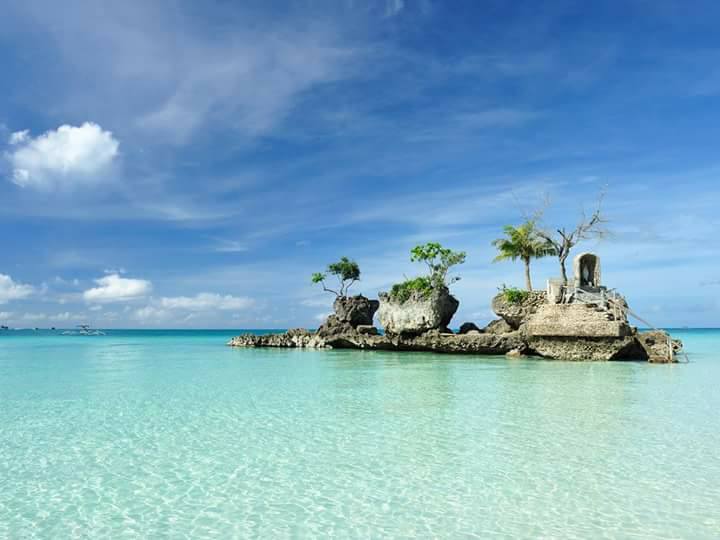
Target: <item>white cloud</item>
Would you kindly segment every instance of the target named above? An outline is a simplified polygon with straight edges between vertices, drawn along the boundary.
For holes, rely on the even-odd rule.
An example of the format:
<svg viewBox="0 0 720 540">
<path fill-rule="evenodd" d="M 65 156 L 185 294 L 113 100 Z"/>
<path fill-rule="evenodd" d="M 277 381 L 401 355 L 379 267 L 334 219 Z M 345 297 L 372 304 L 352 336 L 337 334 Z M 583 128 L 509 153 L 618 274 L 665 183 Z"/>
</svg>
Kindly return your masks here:
<svg viewBox="0 0 720 540">
<path fill-rule="evenodd" d="M 0 312 L 0 320 L 5 320 L 10 319 L 13 315 L 13 313 L 11 312 Z"/>
<path fill-rule="evenodd" d="M 109 168 L 118 153 L 119 144 L 112 134 L 94 123 L 87 122 L 79 126 L 63 125 L 33 139 L 26 131 L 13 133 L 9 141 L 15 147 L 7 156 L 13 170 L 12 181 L 19 186 L 47 190 L 99 183 L 109 178 Z"/>
<path fill-rule="evenodd" d="M 100 286 L 84 291 L 83 297 L 87 303 L 104 303 L 128 301 L 144 297 L 152 290 L 152 285 L 150 281 L 137 279 L 124 278 L 117 274 L 110 274 L 94 281 Z"/>
<path fill-rule="evenodd" d="M 143 323 L 179 321 L 186 323 L 196 318 L 196 314 L 217 311 L 242 310 L 255 305 L 255 301 L 246 297 L 238 297 L 230 295 L 223 295 L 212 293 L 200 293 L 194 296 L 165 297 L 154 299 L 146 306 L 135 310 L 132 314 L 133 318 Z"/>
<path fill-rule="evenodd" d="M 20 144 L 26 142 L 29 137 L 29 130 L 25 130 L 21 131 L 12 133 L 9 139 L 9 144 L 14 145 Z"/>
<path fill-rule="evenodd" d="M 34 288 L 29 285 L 17 283 L 8 275 L 0 274 L 0 304 L 5 304 L 11 300 L 15 300 L 25 298 L 29 296 L 34 292 Z"/>
<path fill-rule="evenodd" d="M 45 320 L 47 319 L 47 315 L 43 313 L 27 313 L 23 315 L 22 320 L 27 321 L 33 322 L 38 321 Z"/>
<path fill-rule="evenodd" d="M 74 317 L 73 316 L 70 312 L 62 312 L 64 313 L 59 313 L 54 315 L 50 315 L 49 318 L 53 320 L 60 321 L 67 321 Z"/>
<path fill-rule="evenodd" d="M 136 319 L 144 322 L 156 320 L 163 320 L 167 318 L 169 314 L 168 311 L 149 305 L 138 309 L 133 313 L 133 317 Z"/>
<path fill-rule="evenodd" d="M 240 310 L 245 309 L 254 305 L 254 301 L 246 297 L 237 297 L 229 295 L 222 295 L 210 293 L 200 293 L 193 297 L 165 297 L 160 299 L 160 304 L 164 309 L 175 310 L 198 311 L 227 310 Z"/>
<path fill-rule="evenodd" d="M 248 251 L 248 247 L 239 242 L 235 241 L 218 239 L 218 245 L 214 249 L 215 251 L 223 253 L 238 253 Z"/>
</svg>

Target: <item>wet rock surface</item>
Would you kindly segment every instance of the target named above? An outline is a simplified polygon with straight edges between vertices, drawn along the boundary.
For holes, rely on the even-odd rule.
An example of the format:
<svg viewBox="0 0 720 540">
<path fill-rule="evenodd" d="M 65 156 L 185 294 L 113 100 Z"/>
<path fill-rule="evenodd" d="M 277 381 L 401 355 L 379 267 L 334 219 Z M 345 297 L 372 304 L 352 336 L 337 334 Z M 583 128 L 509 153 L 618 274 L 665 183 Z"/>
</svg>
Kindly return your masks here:
<svg viewBox="0 0 720 540">
<path fill-rule="evenodd" d="M 526 346 L 519 332 L 514 332 L 507 334 L 485 334 L 477 332 L 465 334 L 448 334 L 433 330 L 417 336 L 383 335 L 368 333 L 364 327 L 361 331 L 355 330 L 322 335 L 313 332 L 276 334 L 258 336 L 252 335 L 244 335 L 233 338 L 227 345 L 238 347 L 278 347 L 301 348 L 339 348 L 408 351 L 420 351 L 445 353 L 501 355 L 515 349 L 525 350 Z"/>
</svg>

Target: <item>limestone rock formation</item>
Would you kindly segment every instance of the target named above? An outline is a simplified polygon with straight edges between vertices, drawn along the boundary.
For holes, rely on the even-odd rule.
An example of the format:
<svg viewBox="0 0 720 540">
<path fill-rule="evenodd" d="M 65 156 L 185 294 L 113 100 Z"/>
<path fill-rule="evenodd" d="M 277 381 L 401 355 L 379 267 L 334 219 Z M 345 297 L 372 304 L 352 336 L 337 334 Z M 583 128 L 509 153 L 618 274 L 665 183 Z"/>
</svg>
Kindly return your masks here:
<svg viewBox="0 0 720 540">
<path fill-rule="evenodd" d="M 374 316 L 379 306 L 378 300 L 371 300 L 361 295 L 354 296 L 341 296 L 336 298 L 333 305 L 334 312 L 338 320 L 350 324 L 353 328 L 359 325 L 372 325 Z"/>
<path fill-rule="evenodd" d="M 251 334 L 243 334 L 232 338 L 228 345 L 235 347 L 266 347 L 289 348 L 326 348 L 327 346 L 323 339 L 315 333 L 304 329 L 291 329 L 284 333 L 259 335 Z"/>
<path fill-rule="evenodd" d="M 638 352 L 636 339 L 632 336 L 584 338 L 565 336 L 547 336 L 545 337 L 528 337 L 528 344 L 531 350 L 541 356 L 559 360 L 582 361 L 604 361 L 626 359 L 642 359 Z"/>
<path fill-rule="evenodd" d="M 356 330 L 359 334 L 372 335 L 379 335 L 378 329 L 375 327 L 371 325 L 357 325 Z"/>
<path fill-rule="evenodd" d="M 318 329 L 317 334 L 321 337 L 325 338 L 354 332 L 357 327 L 372 327 L 374 315 L 379 306 L 378 300 L 371 300 L 361 295 L 349 297 L 343 296 L 337 297 L 333 305 L 335 313 L 329 316 L 323 324 Z"/>
<path fill-rule="evenodd" d="M 284 334 L 259 335 L 244 335 L 233 338 L 227 345 L 238 347 L 276 347 L 299 348 L 339 348 L 408 351 L 423 351 L 441 353 L 499 355 L 505 354 L 513 350 L 526 351 L 526 346 L 519 332 L 514 332 L 507 334 L 485 334 L 474 332 L 462 335 L 442 333 L 436 329 L 417 336 L 397 335 L 373 335 L 353 329 L 346 332 L 323 336 L 306 331 L 294 330 Z"/>
<path fill-rule="evenodd" d="M 618 338 L 632 335 L 632 329 L 624 318 L 616 319 L 613 312 L 593 304 L 578 303 L 574 304 L 548 304 L 540 305 L 533 314 L 529 316 L 526 322 L 528 336 L 559 337 L 573 337 L 596 338 L 605 337 Z"/>
<path fill-rule="evenodd" d="M 446 288 L 434 289 L 432 293 L 426 297 L 418 293 L 413 294 L 409 299 L 402 303 L 394 299 L 387 293 L 379 294 L 380 302 L 378 316 L 381 324 L 388 335 L 395 335 L 416 336 L 431 330 L 447 328 L 459 305 L 459 301 Z"/>
<path fill-rule="evenodd" d="M 628 324 L 624 312 L 619 313 L 610 306 L 582 303 L 546 304 L 541 306 L 527 320 L 524 327 L 528 346 L 536 353 L 545 357 L 563 360 L 644 360 L 652 362 L 670 362 L 674 361 L 671 349 L 679 350 L 681 346 L 680 342 L 673 343 L 664 331 L 639 332 Z"/>
<path fill-rule="evenodd" d="M 489 323 L 484 330 L 486 333 L 497 334 L 503 334 L 508 333 L 514 331 L 512 327 L 503 319 L 497 319 Z"/>
<path fill-rule="evenodd" d="M 481 333 L 482 331 L 475 323 L 469 322 L 464 322 L 460 327 L 458 331 L 459 334 L 466 334 L 470 332 L 476 332 Z"/>
<path fill-rule="evenodd" d="M 673 361 L 673 354 L 679 352 L 682 348 L 682 344 L 680 340 L 672 339 L 666 332 L 659 330 L 640 332 L 637 335 L 637 341 L 642 352 L 646 356 L 648 361 L 652 363 L 668 363 Z"/>
<path fill-rule="evenodd" d="M 508 301 L 504 293 L 499 293 L 493 298 L 491 306 L 494 312 L 509 324 L 512 329 L 517 330 L 521 325 L 530 315 L 536 311 L 538 307 L 546 302 L 546 295 L 545 291 L 531 291 L 523 302 L 515 303 Z"/>
</svg>

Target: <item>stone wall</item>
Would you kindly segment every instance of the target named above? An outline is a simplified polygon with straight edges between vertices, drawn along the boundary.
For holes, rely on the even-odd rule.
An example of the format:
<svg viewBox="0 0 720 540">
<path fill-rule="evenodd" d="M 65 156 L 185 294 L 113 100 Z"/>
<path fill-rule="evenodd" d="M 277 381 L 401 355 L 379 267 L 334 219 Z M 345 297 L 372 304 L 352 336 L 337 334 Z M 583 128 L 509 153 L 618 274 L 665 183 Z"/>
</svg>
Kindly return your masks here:
<svg viewBox="0 0 720 540">
<path fill-rule="evenodd" d="M 527 336 L 560 337 L 624 337 L 632 334 L 632 329 L 627 322 L 614 320 L 611 313 L 603 309 L 590 304 L 543 304 L 527 321 L 526 330 Z"/>
</svg>

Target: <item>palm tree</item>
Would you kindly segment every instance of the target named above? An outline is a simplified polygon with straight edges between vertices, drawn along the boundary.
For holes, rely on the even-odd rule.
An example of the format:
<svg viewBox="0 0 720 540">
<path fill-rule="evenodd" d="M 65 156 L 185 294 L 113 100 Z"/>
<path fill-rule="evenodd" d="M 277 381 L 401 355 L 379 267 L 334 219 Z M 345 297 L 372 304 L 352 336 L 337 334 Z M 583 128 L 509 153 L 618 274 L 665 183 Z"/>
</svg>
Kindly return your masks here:
<svg viewBox="0 0 720 540">
<path fill-rule="evenodd" d="M 552 255 L 557 255 L 557 251 L 553 244 L 539 236 L 535 228 L 535 224 L 534 220 L 530 220 L 517 227 L 508 225 L 504 227 L 505 238 L 498 238 L 491 243 L 498 249 L 499 253 L 494 262 L 506 260 L 513 260 L 521 259 L 525 266 L 525 271 L 526 287 L 528 291 L 532 291 L 532 285 L 530 271 L 530 260 Z"/>
</svg>

